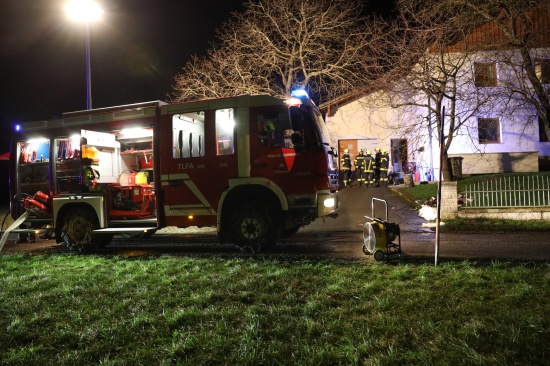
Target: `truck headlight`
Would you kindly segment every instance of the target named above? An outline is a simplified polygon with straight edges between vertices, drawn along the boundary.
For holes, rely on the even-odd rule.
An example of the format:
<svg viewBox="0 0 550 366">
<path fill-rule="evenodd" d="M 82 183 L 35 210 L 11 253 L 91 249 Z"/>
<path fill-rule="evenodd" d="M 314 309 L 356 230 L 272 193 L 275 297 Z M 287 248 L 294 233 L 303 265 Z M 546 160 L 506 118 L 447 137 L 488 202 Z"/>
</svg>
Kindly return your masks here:
<svg viewBox="0 0 550 366">
<path fill-rule="evenodd" d="M 335 199 L 333 198 L 328 198 L 324 200 L 324 207 L 329 208 L 334 207 L 335 205 Z"/>
</svg>

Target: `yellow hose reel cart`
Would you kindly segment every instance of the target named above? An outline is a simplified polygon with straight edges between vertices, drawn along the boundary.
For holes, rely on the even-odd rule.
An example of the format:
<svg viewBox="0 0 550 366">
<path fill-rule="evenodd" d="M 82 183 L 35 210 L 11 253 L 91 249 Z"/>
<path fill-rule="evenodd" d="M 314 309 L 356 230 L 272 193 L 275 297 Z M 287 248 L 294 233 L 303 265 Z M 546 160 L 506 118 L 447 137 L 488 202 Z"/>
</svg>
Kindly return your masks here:
<svg viewBox="0 0 550 366">
<path fill-rule="evenodd" d="M 362 249 L 365 254 L 372 255 L 376 261 L 387 260 L 392 258 L 401 256 L 400 229 L 399 225 L 388 221 L 388 206 L 386 201 L 378 198 L 372 198 L 372 217 L 366 216 L 364 217 L 372 221 L 367 221 L 363 226 L 363 244 Z M 383 203 L 385 207 L 385 219 L 376 218 L 375 211 L 375 203 L 378 202 Z"/>
</svg>

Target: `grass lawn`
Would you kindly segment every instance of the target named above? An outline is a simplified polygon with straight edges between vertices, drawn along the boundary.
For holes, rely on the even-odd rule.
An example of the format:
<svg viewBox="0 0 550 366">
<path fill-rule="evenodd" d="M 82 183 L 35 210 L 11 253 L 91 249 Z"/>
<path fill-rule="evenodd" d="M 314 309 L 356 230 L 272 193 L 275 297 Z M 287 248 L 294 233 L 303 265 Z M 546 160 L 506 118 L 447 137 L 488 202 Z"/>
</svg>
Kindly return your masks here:
<svg viewBox="0 0 550 366">
<path fill-rule="evenodd" d="M 544 365 L 550 360 L 550 266 L 498 263 L 484 265 L 468 262 L 446 263 L 437 267 L 425 264 L 369 264 L 339 261 L 277 260 L 265 257 L 245 258 L 209 258 L 176 256 L 122 257 L 71 255 L 0 255 L 0 365 L 262 365 Z"/>
</svg>

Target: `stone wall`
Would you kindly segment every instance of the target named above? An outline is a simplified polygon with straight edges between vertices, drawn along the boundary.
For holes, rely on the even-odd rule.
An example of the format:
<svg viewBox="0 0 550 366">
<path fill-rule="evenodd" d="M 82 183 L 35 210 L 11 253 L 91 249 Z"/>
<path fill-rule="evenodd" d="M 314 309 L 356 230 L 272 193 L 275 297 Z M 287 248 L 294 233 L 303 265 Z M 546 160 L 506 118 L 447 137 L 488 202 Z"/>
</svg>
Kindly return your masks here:
<svg viewBox="0 0 550 366">
<path fill-rule="evenodd" d="M 441 209 L 440 213 L 441 219 L 453 219 L 457 218 L 458 214 L 458 205 L 457 182 L 455 181 L 448 182 L 442 182 L 441 187 Z"/>
</svg>

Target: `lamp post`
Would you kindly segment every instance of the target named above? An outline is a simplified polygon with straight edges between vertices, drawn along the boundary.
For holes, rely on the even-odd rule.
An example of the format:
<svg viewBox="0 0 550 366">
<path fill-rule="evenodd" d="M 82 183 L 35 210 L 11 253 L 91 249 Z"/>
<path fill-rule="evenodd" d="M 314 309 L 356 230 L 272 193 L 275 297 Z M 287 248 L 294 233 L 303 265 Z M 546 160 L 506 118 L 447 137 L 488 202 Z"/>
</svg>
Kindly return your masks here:
<svg viewBox="0 0 550 366">
<path fill-rule="evenodd" d="M 100 20 L 103 13 L 103 11 L 99 5 L 93 0 L 72 0 L 68 2 L 67 1 L 65 9 L 68 17 L 76 21 L 85 23 L 86 45 L 86 86 L 87 90 L 86 95 L 87 96 L 86 103 L 86 109 L 92 109 L 91 82 L 90 51 L 90 22 Z"/>
</svg>

